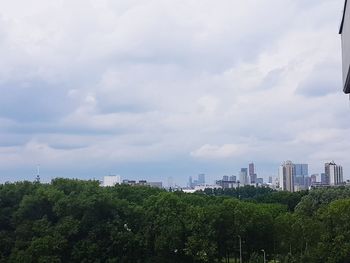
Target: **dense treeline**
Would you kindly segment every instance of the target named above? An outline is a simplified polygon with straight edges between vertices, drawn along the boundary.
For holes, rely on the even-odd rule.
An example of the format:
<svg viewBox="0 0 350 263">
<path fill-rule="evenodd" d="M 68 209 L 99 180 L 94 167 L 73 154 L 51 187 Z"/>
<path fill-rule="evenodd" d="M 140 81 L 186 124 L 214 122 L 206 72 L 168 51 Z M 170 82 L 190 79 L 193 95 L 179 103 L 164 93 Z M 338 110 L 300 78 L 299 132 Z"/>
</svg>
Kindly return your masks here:
<svg viewBox="0 0 350 263">
<path fill-rule="evenodd" d="M 99 187 L 98 182 L 61 179 L 56 179 L 50 184 L 45 184 L 25 182 L 0 185 L 0 262 L 167 262 L 225 262 L 239 258 L 239 235 L 242 241 L 243 262 L 262 262 L 262 248 L 266 251 L 267 260 L 276 260 L 280 262 L 350 262 L 350 189 L 344 188 L 314 190 L 302 193 L 290 193 L 276 192 L 266 189 L 241 188 L 239 195 L 241 200 L 236 198 L 236 192 L 214 192 L 210 190 L 195 194 L 185 194 L 181 192 L 170 193 L 162 190 L 146 187 L 119 186 L 107 188 Z"/>
<path fill-rule="evenodd" d="M 268 187 L 263 187 L 245 186 L 237 188 L 232 188 L 220 189 L 222 188 L 214 189 L 206 189 L 202 192 L 207 195 L 214 196 L 226 196 L 235 197 L 240 200 L 250 201 L 254 202 L 263 203 L 273 203 L 282 204 L 287 206 L 289 211 L 294 211 L 295 207 L 301 200 L 303 196 L 308 194 L 308 191 L 302 191 L 293 193 L 285 191 L 277 191 L 272 189 Z"/>
</svg>

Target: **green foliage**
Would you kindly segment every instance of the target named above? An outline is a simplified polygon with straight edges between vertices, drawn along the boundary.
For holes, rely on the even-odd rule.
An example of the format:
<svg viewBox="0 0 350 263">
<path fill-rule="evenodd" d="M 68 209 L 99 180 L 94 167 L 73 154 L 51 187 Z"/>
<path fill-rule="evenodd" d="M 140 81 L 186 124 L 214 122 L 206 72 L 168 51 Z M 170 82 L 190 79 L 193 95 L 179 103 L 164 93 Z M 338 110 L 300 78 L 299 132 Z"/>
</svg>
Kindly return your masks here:
<svg viewBox="0 0 350 263">
<path fill-rule="evenodd" d="M 276 259 L 280 262 L 324 262 L 331 263 L 350 262 L 350 189 L 344 188 L 315 190 L 295 193 L 277 192 L 267 188 L 242 187 L 239 189 L 219 190 L 207 190 L 194 194 L 187 194 L 180 192 L 167 192 L 163 190 L 146 187 L 119 186 L 103 188 L 95 181 L 86 181 L 63 179 L 54 179 L 51 184 L 43 184 L 26 182 L 0 185 L 0 262 L 144 262 L 232 262 L 239 259 L 239 236 L 242 242 L 242 254 L 244 262 L 262 262 L 262 248 L 266 253 L 267 259 L 271 262 Z"/>
<path fill-rule="evenodd" d="M 266 187 L 260 187 L 248 186 L 249 185 L 237 188 L 213 189 L 206 189 L 203 191 L 206 195 L 219 196 L 225 196 L 236 197 L 237 199 L 244 200 L 254 200 L 262 196 L 264 196 L 274 192 L 275 191 L 270 188 Z"/>
<path fill-rule="evenodd" d="M 308 195 L 308 191 L 302 191 L 293 193 L 284 191 L 276 191 L 270 188 L 266 187 L 243 186 L 238 188 L 220 189 L 208 189 L 198 192 L 211 196 L 217 196 L 234 197 L 240 200 L 255 202 L 260 203 L 268 203 L 281 204 L 286 206 L 289 211 L 293 211 L 303 197 Z"/>
</svg>

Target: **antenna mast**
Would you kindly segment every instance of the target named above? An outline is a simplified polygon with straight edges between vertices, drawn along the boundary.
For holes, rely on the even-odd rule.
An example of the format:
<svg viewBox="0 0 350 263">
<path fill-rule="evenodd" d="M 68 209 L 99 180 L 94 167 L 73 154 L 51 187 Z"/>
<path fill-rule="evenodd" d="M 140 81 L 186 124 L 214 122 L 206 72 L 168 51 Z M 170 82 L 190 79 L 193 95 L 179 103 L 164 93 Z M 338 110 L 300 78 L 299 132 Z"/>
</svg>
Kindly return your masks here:
<svg viewBox="0 0 350 263">
<path fill-rule="evenodd" d="M 35 181 L 38 183 L 40 183 L 40 164 L 38 164 L 37 167 L 37 173 Z"/>
</svg>

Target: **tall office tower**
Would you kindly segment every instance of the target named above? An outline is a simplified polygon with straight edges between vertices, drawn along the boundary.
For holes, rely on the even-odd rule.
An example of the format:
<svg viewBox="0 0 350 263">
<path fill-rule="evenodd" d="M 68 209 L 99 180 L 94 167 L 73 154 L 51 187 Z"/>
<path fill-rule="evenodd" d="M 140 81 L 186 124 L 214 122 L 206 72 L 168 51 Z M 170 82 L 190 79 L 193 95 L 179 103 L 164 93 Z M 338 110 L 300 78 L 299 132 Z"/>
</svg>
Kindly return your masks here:
<svg viewBox="0 0 350 263">
<path fill-rule="evenodd" d="M 105 187 L 111 187 L 116 185 L 117 184 L 121 184 L 121 177 L 118 175 L 111 175 L 107 176 L 104 176 L 103 185 Z"/>
<path fill-rule="evenodd" d="M 248 175 L 248 169 L 246 168 L 241 168 L 240 177 L 240 184 L 242 185 L 246 185 L 250 184 L 250 179 L 249 179 L 250 177 Z"/>
<path fill-rule="evenodd" d="M 37 174 L 35 180 L 36 183 L 40 183 L 40 166 L 38 163 L 37 168 Z"/>
<path fill-rule="evenodd" d="M 188 187 L 192 188 L 193 187 L 193 183 L 192 176 L 189 176 Z"/>
<path fill-rule="evenodd" d="M 280 184 L 280 188 L 284 191 L 294 192 L 294 180 L 295 168 L 294 164 L 290 161 L 286 161 L 280 166 L 279 170 Z"/>
<path fill-rule="evenodd" d="M 200 185 L 204 185 L 205 183 L 205 174 L 199 174 L 198 177 L 198 184 Z"/>
<path fill-rule="evenodd" d="M 307 186 L 305 179 L 308 175 L 308 164 L 294 164 L 295 166 L 295 184 L 296 184 L 302 187 Z"/>
<path fill-rule="evenodd" d="M 249 175 L 252 176 L 255 172 L 254 167 L 254 163 L 250 163 L 249 166 Z"/>
<path fill-rule="evenodd" d="M 225 175 L 223 177 L 223 181 L 229 181 L 229 176 Z"/>
<path fill-rule="evenodd" d="M 257 183 L 257 175 L 255 172 L 254 174 L 249 176 L 250 178 L 251 183 Z"/>
<path fill-rule="evenodd" d="M 329 184 L 327 181 L 326 174 L 324 173 L 322 173 L 320 174 L 321 178 L 321 184 Z"/>
<path fill-rule="evenodd" d="M 252 183 L 256 183 L 257 179 L 257 174 L 255 172 L 255 168 L 254 163 L 250 163 L 249 166 L 249 170 L 250 182 Z"/>
<path fill-rule="evenodd" d="M 343 89 L 344 93 L 350 93 L 350 39 L 350 5 L 349 3 L 350 1 L 346 0 L 345 2 L 343 15 L 342 20 L 340 27 L 339 34 L 341 34 L 342 51 L 342 55 L 343 81 Z"/>
<path fill-rule="evenodd" d="M 269 176 L 268 183 L 271 184 L 272 184 L 273 179 L 272 176 Z"/>
<path fill-rule="evenodd" d="M 342 166 L 338 165 L 336 165 L 334 161 L 333 161 L 329 163 L 325 163 L 325 171 L 326 179 L 329 185 L 339 185 L 343 183 L 343 170 Z"/>
<path fill-rule="evenodd" d="M 248 169 L 246 168 L 241 168 L 241 172 L 246 173 L 244 174 L 248 175 Z"/>
</svg>

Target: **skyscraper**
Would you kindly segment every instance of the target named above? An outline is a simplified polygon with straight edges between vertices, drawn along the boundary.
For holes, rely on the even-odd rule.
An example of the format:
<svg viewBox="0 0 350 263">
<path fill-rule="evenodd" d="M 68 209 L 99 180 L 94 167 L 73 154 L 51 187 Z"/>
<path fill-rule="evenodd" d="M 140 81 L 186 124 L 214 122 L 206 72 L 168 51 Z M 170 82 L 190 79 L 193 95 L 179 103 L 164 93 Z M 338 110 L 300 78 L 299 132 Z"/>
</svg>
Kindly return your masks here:
<svg viewBox="0 0 350 263">
<path fill-rule="evenodd" d="M 307 187 L 308 183 L 307 184 L 306 179 L 308 176 L 308 164 L 294 164 L 295 168 L 295 184 L 296 184 L 302 187 L 300 188 Z"/>
<path fill-rule="evenodd" d="M 254 163 L 250 163 L 249 166 L 249 175 L 253 175 L 254 173 Z"/>
<path fill-rule="evenodd" d="M 251 183 L 257 183 L 257 175 L 255 172 L 254 174 L 250 176 L 250 179 Z"/>
<path fill-rule="evenodd" d="M 249 166 L 249 171 L 250 183 L 256 183 L 257 181 L 257 174 L 255 172 L 255 168 L 254 163 L 250 163 Z"/>
<path fill-rule="evenodd" d="M 343 183 L 343 170 L 342 166 L 338 165 L 336 165 L 334 161 L 329 162 L 331 163 L 325 163 L 325 174 L 326 180 L 329 185 L 339 185 Z"/>
<path fill-rule="evenodd" d="M 243 172 L 247 174 L 248 173 L 248 169 L 246 168 L 241 168 L 241 172 Z"/>
<path fill-rule="evenodd" d="M 192 176 L 189 176 L 188 187 L 192 188 L 193 186 L 193 181 Z"/>
<path fill-rule="evenodd" d="M 248 169 L 246 168 L 241 168 L 240 177 L 240 184 L 242 185 L 246 185 L 250 184 L 250 180 L 249 178 L 251 177 L 248 177 Z"/>
<path fill-rule="evenodd" d="M 205 174 L 199 174 L 198 177 L 198 184 L 200 185 L 204 185 L 205 183 Z"/>
<path fill-rule="evenodd" d="M 280 166 L 279 171 L 280 183 L 280 187 L 285 191 L 294 192 L 294 180 L 295 168 L 294 164 L 290 161 L 286 161 Z"/>
<path fill-rule="evenodd" d="M 308 175 L 308 164 L 294 164 L 295 166 L 295 174 L 296 176 L 300 175 L 304 175 L 304 176 Z"/>
</svg>

